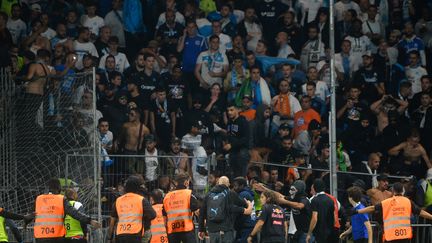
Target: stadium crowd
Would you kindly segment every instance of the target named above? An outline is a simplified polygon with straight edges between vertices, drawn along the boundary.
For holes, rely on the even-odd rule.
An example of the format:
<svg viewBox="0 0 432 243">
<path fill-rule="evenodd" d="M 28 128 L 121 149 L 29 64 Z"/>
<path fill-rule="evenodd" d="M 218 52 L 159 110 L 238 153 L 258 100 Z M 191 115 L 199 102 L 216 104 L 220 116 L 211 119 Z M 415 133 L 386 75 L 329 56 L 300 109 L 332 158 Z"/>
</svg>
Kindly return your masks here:
<svg viewBox="0 0 432 243">
<path fill-rule="evenodd" d="M 254 211 L 264 209 L 265 202 L 278 203 L 291 209 L 289 231 L 300 242 L 309 238 L 309 220 L 327 204 L 339 208 L 355 206 L 364 197 L 365 204 L 376 204 L 392 195 L 389 189 L 389 174 L 411 177 L 402 181 L 406 195 L 422 208 L 432 211 L 432 77 L 428 73 L 432 73 L 432 0 L 341 0 L 335 2 L 335 57 L 330 56 L 329 15 L 328 0 L 159 0 L 105 0 L 95 1 L 73 0 L 0 0 L 0 51 L 2 67 L 9 67 L 23 93 L 17 104 L 17 116 L 22 122 L 18 127 L 18 140 L 35 136 L 34 123 L 40 105 L 44 103 L 42 132 L 56 139 L 60 133 L 70 148 L 85 148 L 92 142 L 92 124 L 97 122 L 104 161 L 104 183 L 118 191 L 129 174 L 140 175 L 149 191 L 159 188 L 166 193 L 174 187 L 173 178 L 186 172 L 190 177 L 194 195 L 204 202 L 208 192 L 219 186 L 218 178 L 225 175 L 233 181 L 234 189 L 241 197 L 255 202 Z M 329 188 L 329 157 L 330 57 L 335 62 L 337 125 L 337 167 L 340 172 L 362 172 L 358 174 L 338 173 L 338 203 L 318 197 L 309 204 L 304 196 L 319 195 Z M 257 233 L 254 226 L 259 216 L 241 216 L 237 231 L 244 242 Z M 332 220 L 320 217 L 314 232 L 318 242 L 325 242 L 328 233 L 322 231 Z M 92 91 L 93 83 L 80 81 L 77 77 L 96 68 L 95 83 L 96 90 Z M 111 209 L 112 195 L 107 195 L 106 208 Z M 93 116 L 93 96 L 96 100 L 96 122 Z M 118 158 L 109 154 L 132 155 L 126 158 Z M 59 94 L 59 102 L 53 102 L 52 94 Z M 271 226 L 264 226 L 267 233 L 272 231 Z M 301 220 L 296 213 L 308 216 Z"/>
</svg>

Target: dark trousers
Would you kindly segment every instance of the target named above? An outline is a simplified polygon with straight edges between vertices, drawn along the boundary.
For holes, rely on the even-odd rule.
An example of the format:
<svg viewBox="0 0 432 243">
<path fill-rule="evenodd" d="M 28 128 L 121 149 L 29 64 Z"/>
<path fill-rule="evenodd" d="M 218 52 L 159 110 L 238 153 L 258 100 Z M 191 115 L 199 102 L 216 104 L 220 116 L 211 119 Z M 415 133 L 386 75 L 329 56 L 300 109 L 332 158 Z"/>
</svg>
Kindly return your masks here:
<svg viewBox="0 0 432 243">
<path fill-rule="evenodd" d="M 87 243 L 87 240 L 85 239 L 76 239 L 66 238 L 65 240 L 64 238 L 64 243 Z"/>
<path fill-rule="evenodd" d="M 186 243 L 194 243 L 196 242 L 196 238 L 193 230 L 188 232 L 184 232 L 172 233 L 168 235 L 168 242 L 171 243 L 181 243 L 179 242 Z"/>
<path fill-rule="evenodd" d="M 127 235 L 129 236 L 118 236 L 115 238 L 115 242 L 118 243 L 141 243 L 142 237 L 140 236 L 133 236 Z"/>
<path fill-rule="evenodd" d="M 234 242 L 234 231 L 228 231 L 224 232 L 209 232 L 210 243 L 230 243 Z"/>
<path fill-rule="evenodd" d="M 247 172 L 247 166 L 249 162 L 250 157 L 248 149 L 245 148 L 238 151 L 230 152 L 229 157 L 230 166 L 233 172 L 233 178 L 241 176 L 243 177 L 246 176 Z"/>
<path fill-rule="evenodd" d="M 35 242 L 38 243 L 65 243 L 64 238 L 47 238 L 43 239 L 44 238 L 40 239 L 35 239 Z"/>
<path fill-rule="evenodd" d="M 354 240 L 354 243 L 367 243 L 368 241 L 368 239 L 363 238 L 361 239 Z"/>
</svg>

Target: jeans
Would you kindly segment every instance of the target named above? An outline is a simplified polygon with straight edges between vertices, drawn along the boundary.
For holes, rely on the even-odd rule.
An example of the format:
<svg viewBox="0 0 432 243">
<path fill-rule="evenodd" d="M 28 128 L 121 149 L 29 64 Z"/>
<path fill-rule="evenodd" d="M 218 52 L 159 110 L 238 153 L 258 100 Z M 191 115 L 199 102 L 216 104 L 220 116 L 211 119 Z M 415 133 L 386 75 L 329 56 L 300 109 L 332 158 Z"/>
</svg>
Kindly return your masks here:
<svg viewBox="0 0 432 243">
<path fill-rule="evenodd" d="M 238 231 L 237 230 L 236 241 L 238 243 L 247 243 L 247 239 L 251 232 L 252 232 L 253 228 L 244 228 L 246 229 L 242 229 Z"/>
<path fill-rule="evenodd" d="M 171 243 L 181 243 L 179 242 L 186 243 L 194 243 L 196 242 L 196 238 L 193 230 L 188 232 L 184 232 L 172 233 L 168 235 L 168 242 Z"/>
<path fill-rule="evenodd" d="M 288 242 L 297 243 L 305 243 L 306 241 L 307 233 L 301 232 L 300 233 L 296 233 L 296 235 L 290 235 L 290 241 Z M 315 239 L 313 235 L 311 235 L 310 242 L 311 243 L 315 243 Z"/>
<path fill-rule="evenodd" d="M 234 231 L 228 231 L 224 232 L 223 231 L 219 232 L 212 232 L 214 233 L 209 232 L 210 243 L 232 243 L 234 240 Z"/>
</svg>

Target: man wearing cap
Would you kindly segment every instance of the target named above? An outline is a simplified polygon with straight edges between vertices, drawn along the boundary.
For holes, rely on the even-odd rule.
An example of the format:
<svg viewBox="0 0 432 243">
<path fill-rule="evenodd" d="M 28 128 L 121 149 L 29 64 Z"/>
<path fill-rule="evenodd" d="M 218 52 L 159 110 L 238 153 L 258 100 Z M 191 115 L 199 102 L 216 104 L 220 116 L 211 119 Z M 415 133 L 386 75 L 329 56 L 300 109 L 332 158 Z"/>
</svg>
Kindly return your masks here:
<svg viewBox="0 0 432 243">
<path fill-rule="evenodd" d="M 384 200 L 393 196 L 393 193 L 388 190 L 389 183 L 388 180 L 388 175 L 386 174 L 381 174 L 377 177 L 378 185 L 376 188 L 372 188 L 368 190 L 367 189 L 367 194 L 370 198 L 372 205 L 376 205 L 377 204 Z"/>
<path fill-rule="evenodd" d="M 365 99 L 371 104 L 372 102 L 377 100 L 380 96 L 386 94 L 385 90 L 383 77 L 383 73 L 375 68 L 373 64 L 374 63 L 374 59 L 370 51 L 366 51 L 362 56 L 363 60 L 363 65 L 354 75 L 353 79 L 353 83 L 356 83 L 360 85 L 362 90 L 362 94 L 365 95 Z"/>
</svg>

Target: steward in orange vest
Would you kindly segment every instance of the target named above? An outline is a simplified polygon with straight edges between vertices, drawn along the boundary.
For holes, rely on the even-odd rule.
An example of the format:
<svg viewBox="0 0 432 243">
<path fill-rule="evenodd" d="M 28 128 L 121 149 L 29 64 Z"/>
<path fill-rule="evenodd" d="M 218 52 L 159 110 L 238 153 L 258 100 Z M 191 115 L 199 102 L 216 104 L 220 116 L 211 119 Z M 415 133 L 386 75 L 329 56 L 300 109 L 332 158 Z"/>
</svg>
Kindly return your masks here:
<svg viewBox="0 0 432 243">
<path fill-rule="evenodd" d="M 394 196 L 384 200 L 381 203 L 358 210 L 354 210 L 353 213 L 372 213 L 376 211 L 380 212 L 383 218 L 383 242 L 410 242 L 412 235 L 411 218 L 412 214 L 431 220 L 432 220 L 432 215 L 423 210 L 416 205 L 409 199 L 403 196 L 405 192 L 403 185 L 398 182 L 393 185 L 393 190 Z"/>
<path fill-rule="evenodd" d="M 111 241 L 113 236 L 114 228 L 116 225 L 115 236 L 115 243 L 141 243 L 146 226 L 150 226 L 150 221 L 155 218 L 156 214 L 149 202 L 146 198 L 139 194 L 143 180 L 136 176 L 131 176 L 126 180 L 125 187 L 125 194 L 117 198 L 112 211 L 108 233 L 108 240 Z"/>
<path fill-rule="evenodd" d="M 196 241 L 194 230 L 193 217 L 193 212 L 197 211 L 200 207 L 199 203 L 195 196 L 192 195 L 192 191 L 188 189 L 190 181 L 189 175 L 183 173 L 176 175 L 174 182 L 176 186 L 176 190 L 169 192 L 165 197 L 163 201 L 163 215 L 167 217 L 167 225 L 168 241 L 174 243 L 178 242 L 189 243 L 195 243 Z"/>
<path fill-rule="evenodd" d="M 83 224 L 90 224 L 96 228 L 100 228 L 100 223 L 81 213 L 71 206 L 67 199 L 62 195 L 60 194 L 61 188 L 60 181 L 56 178 L 48 180 L 49 193 L 40 195 L 36 198 L 35 209 L 34 237 L 37 243 L 48 242 L 58 243 L 64 241 L 65 234 L 66 232 L 64 224 L 64 219 L 66 214 L 79 221 Z"/>
<path fill-rule="evenodd" d="M 154 210 L 155 210 L 156 214 L 156 218 L 151 221 L 151 227 L 150 225 L 151 234 L 151 238 L 150 243 L 167 243 L 168 241 L 168 237 L 166 229 L 166 216 L 163 216 L 163 193 L 160 189 L 156 189 L 151 193 L 150 197 L 150 201 Z"/>
</svg>

